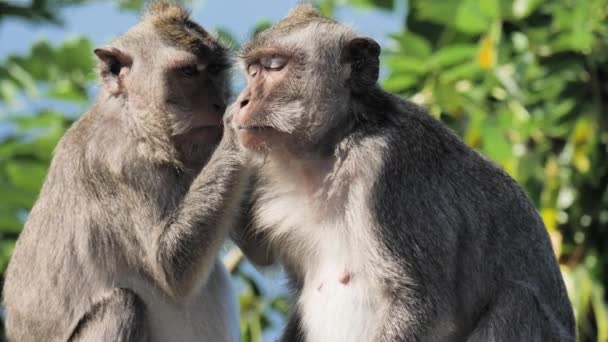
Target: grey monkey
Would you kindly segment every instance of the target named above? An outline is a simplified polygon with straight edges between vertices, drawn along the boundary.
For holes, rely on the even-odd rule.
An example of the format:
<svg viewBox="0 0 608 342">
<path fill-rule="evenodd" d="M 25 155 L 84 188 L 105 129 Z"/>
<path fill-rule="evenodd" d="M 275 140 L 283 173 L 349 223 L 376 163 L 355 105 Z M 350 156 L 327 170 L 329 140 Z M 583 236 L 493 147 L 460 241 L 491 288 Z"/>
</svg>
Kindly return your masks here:
<svg viewBox="0 0 608 342">
<path fill-rule="evenodd" d="M 234 135 L 228 128 L 222 134 L 222 119 L 229 93 L 229 53 L 215 38 L 189 19 L 187 12 L 179 6 L 158 2 L 151 5 L 141 21 L 109 46 L 94 50 L 98 58 L 102 89 L 93 107 L 68 130 L 56 148 L 47 178 L 16 245 L 7 273 L 3 293 L 7 316 L 6 331 L 10 341 L 239 341 L 239 331 L 236 301 L 227 272 L 216 256 L 233 223 L 241 199 L 243 158 Z"/>
<path fill-rule="evenodd" d="M 301 5 L 279 23 L 258 35 L 240 51 L 249 82 L 237 100 L 238 107 L 231 122 L 242 146 L 252 155 L 257 177 L 249 204 L 249 223 L 235 232 L 235 239 L 255 262 L 267 264 L 277 258 L 286 266 L 296 298 L 282 341 L 334 342 L 351 341 L 575 341 L 573 313 L 550 241 L 541 219 L 519 185 L 502 170 L 467 146 L 454 134 L 420 107 L 386 92 L 377 86 L 380 46 L 370 38 L 357 36 L 351 29 L 319 14 L 311 5 Z"/>
</svg>

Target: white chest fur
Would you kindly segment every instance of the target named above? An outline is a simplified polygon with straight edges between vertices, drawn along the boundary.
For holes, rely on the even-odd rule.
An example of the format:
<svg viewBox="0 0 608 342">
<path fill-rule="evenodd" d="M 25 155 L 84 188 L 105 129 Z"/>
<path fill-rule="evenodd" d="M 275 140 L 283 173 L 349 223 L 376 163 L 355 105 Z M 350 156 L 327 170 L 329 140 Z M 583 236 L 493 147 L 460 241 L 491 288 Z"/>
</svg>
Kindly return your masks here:
<svg viewBox="0 0 608 342">
<path fill-rule="evenodd" d="M 293 261 L 304 275 L 304 283 L 300 297 L 297 299 L 303 327 L 306 332 L 308 342 L 359 342 L 373 341 L 381 325 L 388 306 L 387 298 L 383 296 L 377 276 L 376 241 L 371 235 L 373 223 L 368 215 L 369 211 L 357 205 L 347 207 L 333 215 L 324 215 L 323 208 L 331 204 L 311 200 L 294 192 L 276 192 L 268 191 L 262 198 L 261 204 L 257 211 L 257 219 L 260 226 L 265 228 L 280 250 L 280 254 Z M 361 203 L 366 202 L 361 198 Z"/>
<path fill-rule="evenodd" d="M 304 286 L 299 301 L 302 317 L 302 323 L 307 333 L 307 341 L 311 342 L 322 341 L 333 341 L 340 342 L 373 341 L 381 323 L 386 306 L 382 293 L 377 281 L 367 267 L 360 267 L 366 264 L 361 256 L 365 249 L 360 249 L 347 241 L 341 241 L 339 236 L 330 233 L 325 236 L 325 240 L 319 243 L 316 257 L 309 264 L 306 271 Z"/>
</svg>

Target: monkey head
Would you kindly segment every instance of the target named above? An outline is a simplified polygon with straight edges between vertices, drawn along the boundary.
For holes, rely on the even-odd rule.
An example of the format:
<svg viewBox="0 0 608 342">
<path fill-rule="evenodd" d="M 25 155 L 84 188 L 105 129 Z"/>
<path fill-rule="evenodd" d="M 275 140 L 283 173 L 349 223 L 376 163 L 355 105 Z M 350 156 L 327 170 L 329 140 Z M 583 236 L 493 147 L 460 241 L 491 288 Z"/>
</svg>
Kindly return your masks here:
<svg viewBox="0 0 608 342">
<path fill-rule="evenodd" d="M 222 118 L 229 95 L 228 72 L 230 65 L 227 49 L 201 27 L 189 19 L 188 13 L 177 5 L 160 2 L 152 4 L 140 23 L 118 38 L 111 45 L 94 51 L 99 60 L 99 70 L 102 83 L 102 95 L 114 102 L 121 108 L 128 108 L 129 117 L 125 118 L 134 134 L 139 134 L 147 140 L 151 139 L 162 140 L 174 145 L 184 144 L 213 145 L 220 140 L 222 133 Z"/>
<path fill-rule="evenodd" d="M 375 87 L 378 78 L 380 46 L 372 39 L 359 37 L 349 28 L 323 16 L 310 5 L 300 5 L 284 19 L 269 29 L 258 34 L 251 42 L 244 46 L 241 52 L 241 65 L 246 70 L 247 84 L 230 111 L 232 116 L 232 125 L 237 131 L 242 146 L 251 151 L 264 153 L 285 152 L 292 154 L 316 153 L 333 140 L 332 135 L 343 126 L 349 124 L 349 113 L 353 100 Z"/>
</svg>

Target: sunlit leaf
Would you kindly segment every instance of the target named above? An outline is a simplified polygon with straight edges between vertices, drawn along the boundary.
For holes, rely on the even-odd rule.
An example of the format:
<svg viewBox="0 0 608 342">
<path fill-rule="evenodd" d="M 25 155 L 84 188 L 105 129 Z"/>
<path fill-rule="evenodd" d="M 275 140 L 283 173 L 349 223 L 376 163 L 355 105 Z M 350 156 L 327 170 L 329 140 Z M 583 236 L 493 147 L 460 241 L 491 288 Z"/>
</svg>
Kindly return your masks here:
<svg viewBox="0 0 608 342">
<path fill-rule="evenodd" d="M 543 208 L 540 212 L 541 217 L 547 229 L 551 232 L 556 231 L 558 226 L 557 225 L 557 209 L 553 208 Z"/>
<path fill-rule="evenodd" d="M 489 69 L 493 68 L 496 62 L 496 55 L 495 51 L 494 42 L 490 36 L 487 36 L 482 39 L 478 57 L 479 59 L 479 63 L 482 69 Z"/>
<path fill-rule="evenodd" d="M 608 341 L 608 305 L 606 301 L 605 294 L 605 289 L 599 286 L 595 286 L 593 290 L 591 301 L 593 306 L 597 324 L 598 336 L 598 341 Z"/>
</svg>

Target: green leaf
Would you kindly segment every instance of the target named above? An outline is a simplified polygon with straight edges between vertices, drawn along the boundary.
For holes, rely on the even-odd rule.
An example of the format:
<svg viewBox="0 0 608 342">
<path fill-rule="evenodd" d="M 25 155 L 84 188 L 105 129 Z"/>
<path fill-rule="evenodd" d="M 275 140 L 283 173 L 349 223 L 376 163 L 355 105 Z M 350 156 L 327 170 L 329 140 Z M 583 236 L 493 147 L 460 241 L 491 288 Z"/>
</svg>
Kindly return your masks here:
<svg viewBox="0 0 608 342">
<path fill-rule="evenodd" d="M 22 88 L 27 92 L 29 96 L 34 96 L 34 97 L 38 96 L 38 92 L 36 84 L 34 78 L 24 69 L 20 65 L 16 64 L 9 64 L 7 69 L 10 76 L 18 82 L 19 82 Z"/>
<path fill-rule="evenodd" d="M 455 66 L 444 71 L 440 76 L 441 81 L 444 83 L 449 83 L 460 80 L 465 79 L 471 79 L 478 75 L 481 70 L 478 63 L 474 62 Z"/>
<path fill-rule="evenodd" d="M 591 299 L 597 324 L 597 331 L 598 329 L 597 340 L 600 341 L 608 341 L 608 305 L 604 296 L 605 291 L 601 285 L 597 284 L 593 289 Z"/>
<path fill-rule="evenodd" d="M 412 5 L 415 6 L 418 11 L 420 19 L 427 20 L 432 22 L 449 26 L 468 34 L 477 34 L 487 32 L 492 21 L 499 13 L 498 8 L 499 8 L 497 0 L 482 1 L 476 0 L 452 0 L 448 1 L 440 0 L 428 0 L 424 1 L 413 1 Z"/>
<path fill-rule="evenodd" d="M 2 184 L 4 185 L 0 189 L 0 197 L 3 206 L 17 208 L 21 208 L 28 209 L 32 207 L 37 197 L 38 196 L 34 193 L 24 191 L 11 185 Z"/>
<path fill-rule="evenodd" d="M 400 54 L 395 54 L 387 57 L 385 64 L 392 72 L 397 73 L 403 73 L 405 74 L 410 73 L 418 75 L 422 74 L 428 70 L 424 62 L 416 58 L 411 57 Z"/>
<path fill-rule="evenodd" d="M 402 92 L 407 89 L 414 85 L 418 82 L 418 77 L 406 74 L 391 74 L 383 83 L 383 87 L 388 91 L 398 93 Z"/>
<path fill-rule="evenodd" d="M 424 59 L 430 56 L 432 50 L 431 45 L 424 37 L 418 35 L 411 32 L 405 32 L 400 34 L 391 34 L 390 37 L 398 43 L 400 47 L 402 54 L 410 56 L 413 58 Z"/>
<path fill-rule="evenodd" d="M 23 223 L 19 218 L 17 212 L 17 208 L 8 208 L 2 199 L 3 205 L 4 206 L 0 206 L 0 234 L 4 232 L 18 233 L 21 229 Z"/>
<path fill-rule="evenodd" d="M 512 157 L 511 146 L 507 139 L 503 130 L 494 122 L 485 122 L 481 131 L 484 152 L 492 159 L 499 162 L 503 162 Z"/>
<path fill-rule="evenodd" d="M 347 3 L 355 7 L 368 8 L 373 8 L 385 10 L 393 10 L 395 6 L 394 1 L 395 0 L 348 0 Z"/>
<path fill-rule="evenodd" d="M 31 49 L 30 56 L 23 61 L 23 67 L 30 72 L 31 75 L 38 81 L 49 81 L 49 63 L 55 60 L 55 52 L 52 46 L 46 40 L 35 42 Z"/>
<path fill-rule="evenodd" d="M 71 39 L 63 43 L 56 51 L 55 60 L 61 71 L 65 72 L 72 73 L 71 77 L 78 76 L 88 76 L 87 79 L 91 79 L 93 75 L 93 70 L 95 65 L 93 55 L 92 53 L 93 49 L 92 43 L 88 39 L 80 37 L 78 38 Z"/>
<path fill-rule="evenodd" d="M 1 241 L 0 242 L 0 271 L 1 271 L 3 275 L 7 267 L 15 245 L 15 241 L 9 240 L 3 240 Z"/>
<path fill-rule="evenodd" d="M 17 188 L 21 189 L 26 192 L 37 194 L 41 187 L 47 172 L 47 165 L 38 162 L 22 161 L 8 161 L 4 167 L 6 173 L 10 182 Z"/>
<path fill-rule="evenodd" d="M 118 0 L 118 5 L 120 9 L 131 11 L 141 11 L 143 8 L 146 2 L 146 0 Z"/>
<path fill-rule="evenodd" d="M 88 98 L 85 88 L 80 87 L 73 82 L 67 79 L 63 79 L 53 83 L 49 90 L 48 95 L 54 98 L 62 100 L 77 102 L 87 102 Z"/>
<path fill-rule="evenodd" d="M 18 92 L 18 88 L 12 81 L 5 79 L 0 79 L 0 101 L 3 101 L 8 103 L 12 103 Z"/>
<path fill-rule="evenodd" d="M 451 45 L 439 50 L 434 54 L 430 57 L 427 63 L 433 68 L 442 68 L 465 62 L 474 62 L 476 54 L 478 50 L 477 45 L 473 44 L 454 44 L 456 45 Z"/>
</svg>

